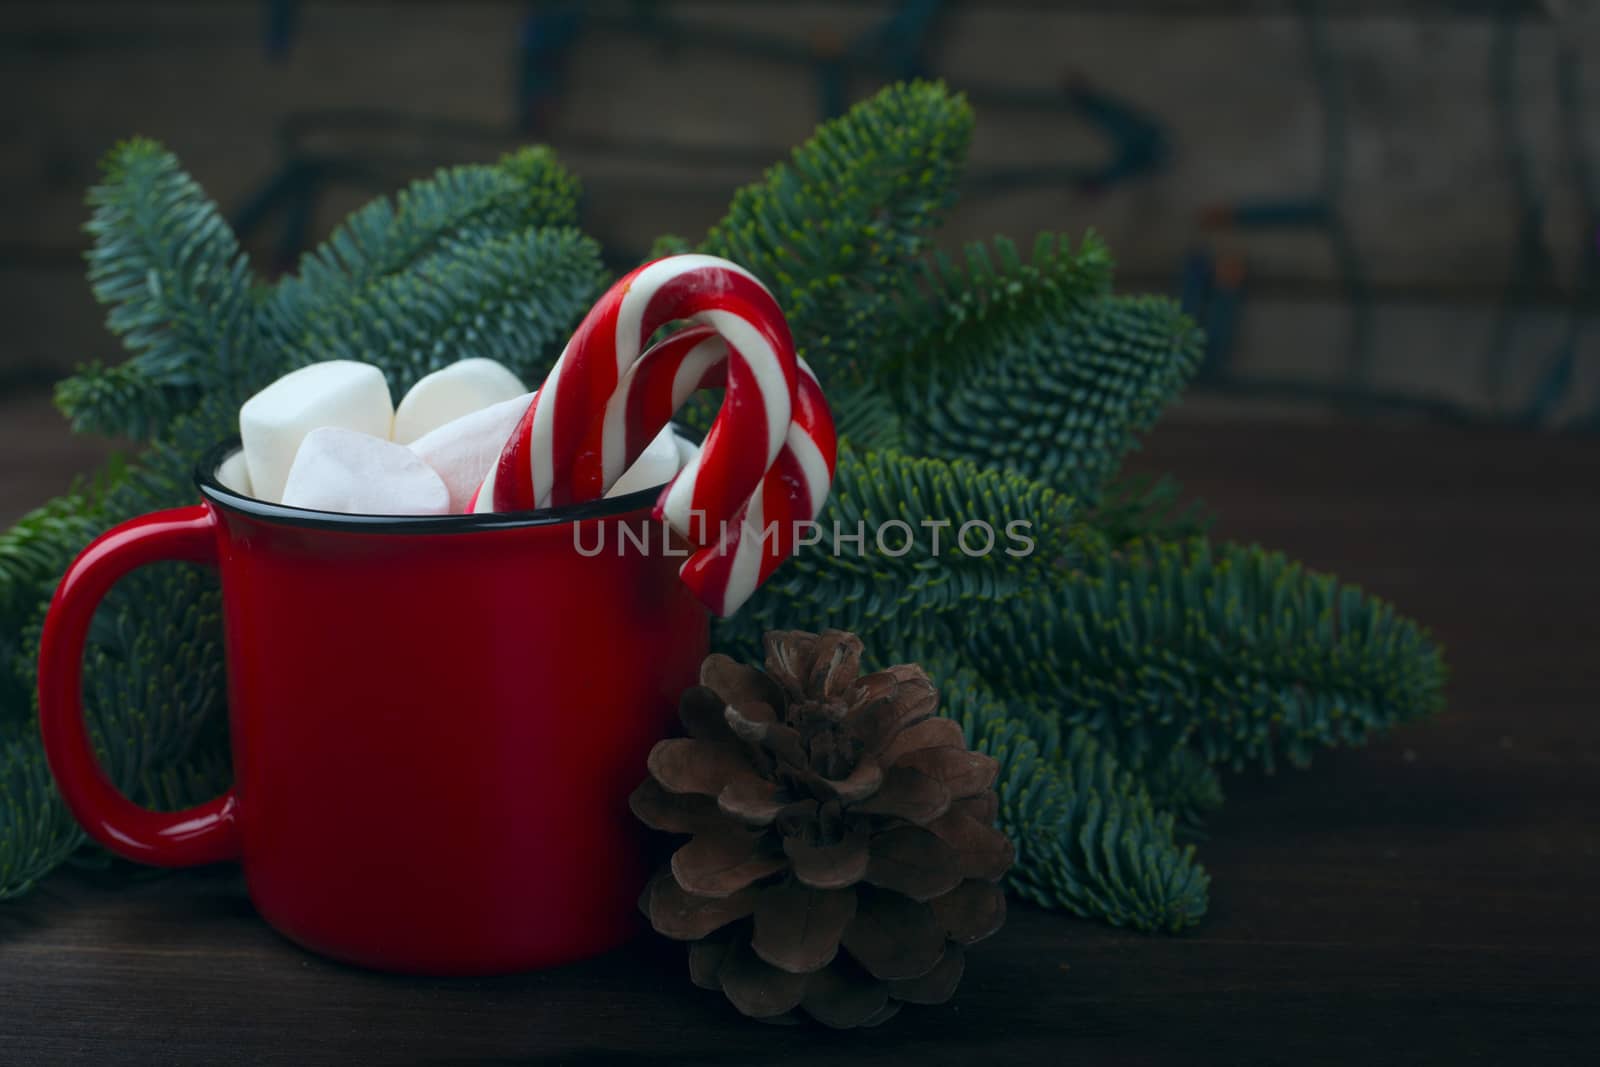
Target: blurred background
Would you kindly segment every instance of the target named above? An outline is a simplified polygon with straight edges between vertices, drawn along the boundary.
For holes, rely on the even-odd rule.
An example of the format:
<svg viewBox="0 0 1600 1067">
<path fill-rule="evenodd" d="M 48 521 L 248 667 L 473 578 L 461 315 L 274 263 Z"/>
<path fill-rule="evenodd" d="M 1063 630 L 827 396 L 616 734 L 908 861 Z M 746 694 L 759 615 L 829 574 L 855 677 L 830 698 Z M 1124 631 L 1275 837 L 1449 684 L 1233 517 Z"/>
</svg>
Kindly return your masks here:
<svg viewBox="0 0 1600 1067">
<path fill-rule="evenodd" d="M 965 193 L 943 241 L 1098 230 L 1118 260 L 1120 288 L 1174 294 L 1210 332 L 1203 378 L 1176 416 L 1188 419 L 1408 419 L 1600 431 L 1600 88 L 1600 4 L 1592 0 L 1146 0 L 807 2 L 309 2 L 254 0 L 172 3 L 9 0 L 0 10 L 0 300 L 0 416 L 37 446 L 0 461 L 8 520 L 62 487 L 63 471 L 87 469 L 113 443 L 71 438 L 49 403 L 49 386 L 81 362 L 120 357 L 83 277 L 85 195 L 102 152 L 135 133 L 165 142 L 236 223 L 260 271 L 281 273 L 359 203 L 446 163 L 485 160 L 530 140 L 550 143 L 585 183 L 584 224 L 619 268 L 636 261 L 663 232 L 696 238 L 721 215 L 731 192 L 808 135 L 815 125 L 892 79 L 935 76 L 968 93 L 979 119 Z"/>
</svg>

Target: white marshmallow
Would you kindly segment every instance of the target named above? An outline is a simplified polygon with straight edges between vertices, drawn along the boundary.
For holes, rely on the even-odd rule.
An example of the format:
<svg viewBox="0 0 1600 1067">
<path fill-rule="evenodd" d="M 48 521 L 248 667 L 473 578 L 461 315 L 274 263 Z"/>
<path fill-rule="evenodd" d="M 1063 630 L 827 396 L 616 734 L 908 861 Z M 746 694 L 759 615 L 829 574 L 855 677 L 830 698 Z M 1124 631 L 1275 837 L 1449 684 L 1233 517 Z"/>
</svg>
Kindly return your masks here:
<svg viewBox="0 0 1600 1067">
<path fill-rule="evenodd" d="M 244 496 L 248 497 L 253 495 L 244 451 L 242 449 L 233 453 L 219 465 L 215 473 L 216 480 L 225 488 Z"/>
<path fill-rule="evenodd" d="M 410 443 L 408 447 L 433 469 L 448 488 L 450 513 L 463 513 L 488 472 L 495 464 L 533 397 L 533 392 L 524 394 L 470 413 L 436 428 Z"/>
<path fill-rule="evenodd" d="M 634 463 L 617 480 L 606 494 L 607 498 L 619 496 L 664 484 L 680 470 L 680 456 L 676 437 L 670 424 L 662 430 L 649 444 Z"/>
<path fill-rule="evenodd" d="M 524 395 L 528 390 L 511 371 L 496 361 L 483 358 L 464 359 L 420 379 L 403 397 L 396 409 L 392 438 L 399 444 L 410 444 L 430 432 L 475 411 Z"/>
<path fill-rule="evenodd" d="M 281 501 L 286 478 L 306 435 L 315 428 L 333 426 L 383 438 L 389 437 L 393 421 L 393 409 L 385 378 L 377 367 L 352 361 L 328 361 L 307 366 L 282 377 L 250 398 L 241 408 L 239 417 L 240 431 L 251 486 L 260 500 Z"/>
<path fill-rule="evenodd" d="M 403 515 L 437 515 L 449 512 L 450 494 L 441 478 L 410 449 L 378 437 L 338 427 L 321 427 L 306 434 L 288 475 L 281 502 L 287 506 L 354 514 Z"/>
</svg>

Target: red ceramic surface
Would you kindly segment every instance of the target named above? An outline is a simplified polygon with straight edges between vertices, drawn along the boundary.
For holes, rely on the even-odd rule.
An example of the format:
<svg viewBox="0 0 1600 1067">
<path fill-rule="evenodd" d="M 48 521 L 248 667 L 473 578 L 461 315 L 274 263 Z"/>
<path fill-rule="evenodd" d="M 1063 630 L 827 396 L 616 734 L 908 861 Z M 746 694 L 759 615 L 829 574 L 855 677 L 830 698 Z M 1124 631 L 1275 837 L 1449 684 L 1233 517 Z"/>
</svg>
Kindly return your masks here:
<svg viewBox="0 0 1600 1067">
<path fill-rule="evenodd" d="M 133 519 L 102 536 L 68 569 L 46 620 L 40 663 L 41 720 L 49 764 L 72 811 L 93 837 L 116 853 L 141 862 L 175 866 L 236 859 L 243 863 L 251 898 L 266 920 L 298 943 L 333 957 L 375 968 L 430 974 L 484 974 L 536 968 L 590 955 L 618 945 L 637 929 L 636 898 L 648 873 L 640 828 L 626 808 L 653 742 L 670 732 L 678 693 L 693 682 L 707 647 L 707 615 L 675 575 L 683 556 L 662 551 L 662 529 L 647 518 L 656 491 L 532 516 L 468 516 L 397 520 L 345 518 L 246 502 L 202 478 L 203 504 Z M 158 814 L 135 807 L 109 784 L 90 749 L 80 707 L 82 647 L 94 606 L 120 574 L 164 558 L 212 563 L 221 570 L 235 787 L 219 799 L 182 813 Z M 618 523 L 649 532 L 649 548 L 617 550 Z M 605 550 L 587 558 L 573 547 L 576 521 L 590 550 L 605 526 Z"/>
</svg>

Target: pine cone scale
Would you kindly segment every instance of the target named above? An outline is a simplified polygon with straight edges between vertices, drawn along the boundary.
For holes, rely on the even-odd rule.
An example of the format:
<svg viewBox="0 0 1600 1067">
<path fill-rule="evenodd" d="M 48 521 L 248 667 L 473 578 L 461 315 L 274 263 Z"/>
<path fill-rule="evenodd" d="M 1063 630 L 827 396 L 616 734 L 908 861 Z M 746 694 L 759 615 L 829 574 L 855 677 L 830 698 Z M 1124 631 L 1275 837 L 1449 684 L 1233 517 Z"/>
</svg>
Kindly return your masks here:
<svg viewBox="0 0 1600 1067">
<path fill-rule="evenodd" d="M 944 933 L 930 906 L 890 893 L 863 893 L 858 903 L 856 914 L 843 935 L 842 944 L 852 957 L 874 976 L 883 980 L 916 978 L 928 973 L 942 958 L 945 942 Z"/>
<path fill-rule="evenodd" d="M 855 915 L 857 900 L 854 892 L 814 889 L 791 882 L 763 890 L 754 906 L 754 931 L 751 944 L 756 955 L 774 967 L 793 973 L 808 974 L 827 966 L 836 956 L 842 934 Z"/>
<path fill-rule="evenodd" d="M 774 821 L 788 806 L 788 800 L 777 783 L 755 778 L 749 778 L 731 782 L 717 795 L 716 806 L 723 813 L 752 826 L 764 826 Z"/>
<path fill-rule="evenodd" d="M 896 765 L 907 754 L 924 749 L 932 749 L 953 747 L 965 749 L 965 738 L 960 725 L 951 719 L 934 717 L 913 725 L 900 732 L 889 744 L 878 758 L 886 765 Z"/>
<path fill-rule="evenodd" d="M 718 695 L 724 705 L 764 704 L 773 708 L 780 706 L 783 699 L 782 689 L 769 676 L 758 669 L 738 662 L 723 654 L 713 654 L 703 662 L 700 673 L 700 684 Z"/>
<path fill-rule="evenodd" d="M 870 814 L 902 819 L 918 824 L 928 824 L 942 816 L 950 809 L 951 795 L 943 784 L 913 767 L 895 766 L 886 773 L 883 786 L 876 795 L 854 806 L 853 810 L 859 814 Z"/>
<path fill-rule="evenodd" d="M 869 834 L 863 825 L 850 832 L 845 839 L 831 846 L 813 846 L 798 836 L 784 837 L 783 847 L 792 864 L 796 877 L 806 885 L 820 889 L 841 889 L 860 882 L 866 875 L 870 860 L 868 845 Z"/>
<path fill-rule="evenodd" d="M 978 879 L 986 881 L 998 881 L 1011 866 L 1014 860 L 1014 850 L 1005 835 L 993 827 L 981 824 L 960 812 L 950 812 L 929 825 L 928 829 L 958 855 L 961 874 L 966 879 Z"/>
<path fill-rule="evenodd" d="M 848 1028 L 867 1025 L 869 1020 L 883 1013 L 889 1003 L 889 986 L 856 968 L 830 966 L 818 972 L 809 983 L 802 1005 L 809 1015 L 831 1028 Z"/>
<path fill-rule="evenodd" d="M 888 992 L 898 1000 L 919 1004 L 941 1004 L 952 996 L 964 972 L 964 953 L 960 945 L 948 943 L 941 958 L 929 972 L 916 978 L 890 980 L 887 984 Z"/>
<path fill-rule="evenodd" d="M 949 939 L 958 943 L 970 945 L 990 936 L 1003 925 L 1006 914 L 1006 901 L 1004 892 L 996 885 L 986 881 L 966 880 L 954 890 L 929 903 L 936 920 L 941 925 Z"/>
<path fill-rule="evenodd" d="M 757 904 L 757 893 L 749 887 L 726 897 L 708 897 L 691 894 L 680 888 L 670 873 L 658 877 L 645 889 L 643 909 L 655 929 L 666 936 L 679 940 L 697 940 L 753 913 Z"/>
<path fill-rule="evenodd" d="M 652 778 L 646 778 L 630 797 L 629 806 L 634 815 L 651 828 L 665 832 L 694 834 L 715 829 L 723 824 L 715 801 L 703 795 L 669 793 Z"/>
<path fill-rule="evenodd" d="M 798 1007 L 805 993 L 809 975 L 788 973 L 757 958 L 747 941 L 736 940 L 722 960 L 717 975 L 725 995 L 745 1014 L 759 1019 L 782 1015 Z"/>
<path fill-rule="evenodd" d="M 914 901 L 925 902 L 954 889 L 963 880 L 959 854 L 930 830 L 915 826 L 903 826 L 879 835 L 874 839 L 865 880 L 875 886 L 900 893 Z"/>
<path fill-rule="evenodd" d="M 953 746 L 920 749 L 908 753 L 898 761 L 897 766 L 911 767 L 942 783 L 953 797 L 973 796 L 991 787 L 998 772 L 998 762 L 989 756 Z"/>
<path fill-rule="evenodd" d="M 760 777 L 744 752 L 734 746 L 689 738 L 661 742 L 652 749 L 648 762 L 648 769 L 653 779 L 669 792 L 677 794 L 694 794 L 715 797 L 731 782 L 761 782 Z"/>
<path fill-rule="evenodd" d="M 700 833 L 673 854 L 670 863 L 671 875 L 684 891 L 706 897 L 727 897 L 757 880 L 782 870 L 786 864 L 783 856 L 775 856 L 766 851 L 762 836 L 741 831 Z"/>
</svg>

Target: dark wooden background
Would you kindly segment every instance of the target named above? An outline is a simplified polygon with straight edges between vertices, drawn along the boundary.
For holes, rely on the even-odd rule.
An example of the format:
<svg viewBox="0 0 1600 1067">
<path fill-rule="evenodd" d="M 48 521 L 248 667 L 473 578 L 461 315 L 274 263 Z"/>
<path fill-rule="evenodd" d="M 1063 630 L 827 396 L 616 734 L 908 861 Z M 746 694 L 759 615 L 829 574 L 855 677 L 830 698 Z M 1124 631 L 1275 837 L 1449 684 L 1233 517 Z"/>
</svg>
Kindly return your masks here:
<svg viewBox="0 0 1600 1067">
<path fill-rule="evenodd" d="M 518 144 L 516 43 L 529 5 L 518 0 L 443 4 L 341 0 L 303 3 L 289 54 L 274 60 L 264 45 L 262 0 L 201 3 L 15 0 L 0 6 L 0 213 L 0 381 L 37 382 L 118 351 L 82 281 L 83 197 L 101 153 L 134 132 L 164 140 L 232 216 L 283 163 L 279 134 L 312 118 L 366 111 L 435 118 L 481 130 L 470 137 L 395 132 L 352 121 L 324 122 L 300 147 L 373 165 L 367 181 L 335 184 L 317 202 L 312 235 L 319 235 L 357 204 L 445 161 L 485 159 Z M 1600 5 L 1588 0 L 1323 0 L 1346 143 L 1341 205 L 1371 288 L 1374 383 L 1496 412 L 1522 405 L 1563 330 L 1586 232 L 1556 105 L 1554 66 L 1563 38 L 1590 56 L 1600 39 Z M 1208 233 L 1199 218 L 1210 205 L 1315 192 L 1321 177 L 1324 120 L 1296 0 L 994 0 L 948 4 L 934 35 L 928 63 L 954 85 L 1052 93 L 1076 76 L 1146 111 L 1168 128 L 1173 157 L 1159 173 L 1094 194 L 1059 184 L 968 201 L 953 219 L 946 241 L 1098 229 L 1119 259 L 1126 286 L 1172 292 L 1184 253 L 1203 242 L 1242 261 L 1248 277 L 1234 360 L 1240 372 L 1310 382 L 1337 380 L 1348 356 L 1352 309 L 1326 239 L 1313 230 Z M 613 248 L 640 252 L 662 231 L 697 236 L 721 214 L 730 192 L 811 132 L 820 110 L 813 70 L 714 47 L 692 32 L 674 49 L 615 26 L 635 8 L 624 0 L 600 0 L 584 6 L 601 19 L 577 40 L 542 134 L 588 183 L 587 227 Z M 692 25 L 761 33 L 817 54 L 836 50 L 885 20 L 892 3 L 665 1 L 652 6 Z M 1108 149 L 1089 124 L 1061 113 L 981 102 L 972 168 L 1096 163 Z M 1510 121 L 1545 209 L 1542 229 L 1555 255 L 1553 274 L 1524 293 L 1504 389 L 1490 388 L 1484 354 L 1516 264 L 1520 219 L 1504 129 Z M 1600 408 L 1600 343 L 1590 325 L 1565 416 Z M 1493 62 L 1504 11 L 1514 29 L 1510 92 L 1497 95 Z M 1580 115 L 1600 118 L 1600 79 L 1589 62 L 1579 76 Z M 1579 130 L 1590 160 L 1600 155 L 1600 120 Z M 847 82 L 852 99 L 874 87 L 865 75 Z M 271 240 L 264 231 L 256 260 L 271 267 Z M 666 157 L 652 143 L 688 148 L 690 158 Z"/>
</svg>

